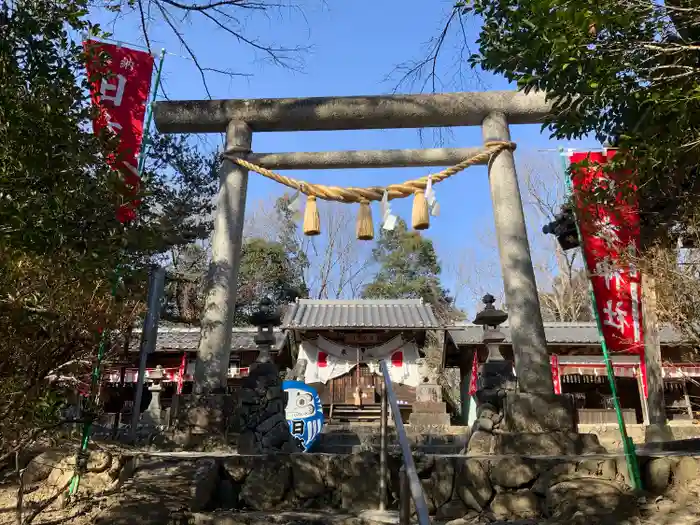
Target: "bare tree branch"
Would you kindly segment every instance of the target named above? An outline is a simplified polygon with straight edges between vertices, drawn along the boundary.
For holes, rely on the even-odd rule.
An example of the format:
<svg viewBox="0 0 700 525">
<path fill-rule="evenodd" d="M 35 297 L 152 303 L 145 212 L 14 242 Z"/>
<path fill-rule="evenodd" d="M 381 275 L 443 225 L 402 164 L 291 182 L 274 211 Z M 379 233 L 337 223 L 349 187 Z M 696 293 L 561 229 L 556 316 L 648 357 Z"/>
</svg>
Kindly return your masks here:
<svg viewBox="0 0 700 525">
<path fill-rule="evenodd" d="M 302 56 L 309 47 L 297 46 L 289 47 L 268 45 L 246 35 L 244 31 L 235 27 L 241 25 L 234 13 L 243 10 L 264 13 L 270 10 L 289 6 L 272 1 L 238 0 L 215 0 L 203 2 L 188 2 L 177 0 L 137 0 L 133 3 L 125 0 L 94 0 L 94 5 L 115 12 L 114 20 L 121 20 L 130 14 L 137 17 L 140 31 L 146 47 L 151 53 L 154 40 L 155 20 L 162 20 L 169 31 L 173 33 L 186 53 L 186 57 L 195 64 L 208 97 L 212 96 L 207 77 L 208 72 L 231 77 L 251 76 L 250 74 L 238 72 L 226 67 L 217 67 L 205 65 L 181 24 L 186 23 L 192 24 L 200 21 L 212 24 L 219 30 L 224 31 L 241 43 L 257 52 L 261 52 L 275 65 L 300 72 L 303 68 Z"/>
</svg>

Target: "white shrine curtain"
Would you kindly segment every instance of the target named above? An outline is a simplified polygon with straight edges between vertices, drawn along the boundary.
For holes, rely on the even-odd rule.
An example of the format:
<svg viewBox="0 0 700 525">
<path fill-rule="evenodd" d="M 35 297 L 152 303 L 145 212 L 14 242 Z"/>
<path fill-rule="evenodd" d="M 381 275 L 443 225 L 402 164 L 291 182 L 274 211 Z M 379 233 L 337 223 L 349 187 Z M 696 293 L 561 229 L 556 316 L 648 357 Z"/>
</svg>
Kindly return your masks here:
<svg viewBox="0 0 700 525">
<path fill-rule="evenodd" d="M 358 348 L 339 344 L 319 336 L 316 340 L 304 340 L 300 345 L 298 359 L 307 359 L 307 364 L 304 381 L 308 384 L 317 382 L 326 383 L 330 380 L 346 374 L 355 368 L 358 358 Z M 371 347 L 362 347 L 359 351 L 359 362 L 367 364 L 371 372 L 377 375 L 382 375 L 377 361 L 387 359 L 389 366 L 389 371 L 392 382 L 414 387 L 418 385 L 420 381 L 417 362 L 419 355 L 417 346 L 412 342 L 405 342 L 400 335 L 383 344 Z"/>
</svg>

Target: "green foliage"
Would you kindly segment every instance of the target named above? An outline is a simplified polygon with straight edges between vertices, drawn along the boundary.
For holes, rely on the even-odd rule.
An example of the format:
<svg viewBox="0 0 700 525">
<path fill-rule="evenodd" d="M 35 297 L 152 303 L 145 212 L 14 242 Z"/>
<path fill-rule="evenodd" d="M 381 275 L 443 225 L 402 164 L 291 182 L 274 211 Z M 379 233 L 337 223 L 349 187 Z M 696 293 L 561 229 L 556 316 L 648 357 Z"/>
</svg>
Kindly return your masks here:
<svg viewBox="0 0 700 525">
<path fill-rule="evenodd" d="M 438 315 L 453 318 L 460 315 L 452 306 L 452 299 L 441 284 L 439 275 L 441 271 L 440 265 L 431 240 L 414 231 L 409 231 L 404 220 L 399 219 L 394 230 L 390 231 L 382 229 L 377 245 L 373 252 L 374 261 L 379 265 L 379 269 L 372 282 L 364 288 L 362 296 L 369 299 L 422 299 L 427 303 L 431 304 Z"/>
<path fill-rule="evenodd" d="M 71 36 L 85 32 L 99 37 L 102 31 L 87 20 L 89 0 L 18 0 L 10 3 L 0 0 L 0 325 L 0 451 L 36 426 L 38 414 L 45 419 L 55 410 L 44 403 L 47 374 L 61 364 L 77 359 L 86 361 L 85 374 L 97 350 L 99 329 L 122 329 L 134 323 L 145 294 L 145 265 L 154 255 L 207 235 L 211 228 L 210 213 L 219 157 L 200 155 L 184 138 L 154 137 L 144 179 L 143 203 L 137 220 L 126 229 L 115 219 L 118 179 L 104 163 L 115 142 L 92 134 L 92 114 L 84 71 L 83 47 Z M 118 302 L 111 299 L 113 270 L 119 264 L 122 281 Z"/>
<path fill-rule="evenodd" d="M 471 8 L 462 8 L 464 12 L 472 12 L 483 21 L 478 43 L 479 51 L 470 58 L 472 65 L 503 75 L 526 91 L 536 89 L 545 91 L 554 103 L 554 110 L 546 122 L 557 139 L 579 138 L 592 134 L 602 142 L 613 139 L 627 155 L 619 158 L 621 164 L 636 170 L 640 201 L 651 236 L 667 231 L 669 225 L 695 214 L 700 193 L 696 180 L 700 131 L 700 89 L 697 47 L 699 37 L 700 8 L 684 4 L 682 10 L 673 2 L 659 3 L 618 0 L 602 3 L 589 0 L 570 2 L 559 0 L 475 0 Z"/>
<path fill-rule="evenodd" d="M 309 294 L 304 283 L 296 272 L 291 260 L 282 243 L 253 238 L 246 241 L 242 248 L 242 255 L 239 276 L 236 311 L 236 325 L 249 325 L 249 317 L 262 298 L 266 297 L 270 299 L 277 305 L 283 305 L 293 301 L 298 297 L 304 297 Z"/>
</svg>

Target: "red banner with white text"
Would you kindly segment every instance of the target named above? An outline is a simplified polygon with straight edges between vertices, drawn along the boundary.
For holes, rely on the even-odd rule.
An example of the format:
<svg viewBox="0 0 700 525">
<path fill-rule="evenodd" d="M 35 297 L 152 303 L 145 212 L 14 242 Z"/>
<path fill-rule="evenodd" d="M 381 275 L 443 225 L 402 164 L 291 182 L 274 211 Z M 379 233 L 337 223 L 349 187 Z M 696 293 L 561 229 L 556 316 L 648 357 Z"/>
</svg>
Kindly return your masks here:
<svg viewBox="0 0 700 525">
<path fill-rule="evenodd" d="M 124 200 L 116 213 L 120 222 L 129 222 L 135 218 L 137 206 L 141 203 L 137 198 L 141 183 L 137 169 L 140 150 L 144 131 L 143 124 L 151 86 L 151 79 L 154 66 L 154 58 L 150 53 L 92 40 L 84 42 L 87 59 L 86 66 L 93 104 L 100 110 L 93 123 L 95 134 L 100 134 L 106 129 L 117 135 L 118 143 L 115 154 L 108 157 L 107 162 L 113 169 L 119 172 L 122 185 L 121 190 Z"/>
<path fill-rule="evenodd" d="M 557 396 L 562 394 L 561 381 L 561 372 L 558 357 L 558 355 L 554 354 L 550 356 L 550 365 L 551 369 L 554 392 Z"/>
<path fill-rule="evenodd" d="M 582 241 L 582 248 L 595 296 L 597 312 L 600 319 L 604 338 L 609 351 L 638 354 L 644 364 L 644 343 L 641 304 L 641 276 L 633 261 L 639 249 L 640 235 L 640 222 L 638 208 L 633 198 L 636 190 L 628 174 L 607 172 L 602 169 L 614 155 L 614 151 L 606 152 L 576 153 L 569 158 L 572 164 L 582 163 L 572 169 L 572 180 Z M 642 365 L 641 370 L 644 390 L 646 396 L 646 369 Z"/>
<path fill-rule="evenodd" d="M 476 394 L 478 387 L 478 367 L 479 365 L 477 352 L 475 351 L 474 353 L 469 385 L 468 394 L 469 396 L 473 396 Z"/>
</svg>

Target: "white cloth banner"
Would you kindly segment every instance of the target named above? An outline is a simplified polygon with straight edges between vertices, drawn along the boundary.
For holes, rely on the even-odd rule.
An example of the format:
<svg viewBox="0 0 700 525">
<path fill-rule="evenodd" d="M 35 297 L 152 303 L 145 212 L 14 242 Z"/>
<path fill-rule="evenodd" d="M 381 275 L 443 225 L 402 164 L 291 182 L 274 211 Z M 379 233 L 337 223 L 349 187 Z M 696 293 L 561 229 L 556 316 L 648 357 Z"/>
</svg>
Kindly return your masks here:
<svg viewBox="0 0 700 525">
<path fill-rule="evenodd" d="M 330 380 L 344 375 L 353 370 L 357 364 L 359 351 L 359 362 L 366 363 L 373 374 L 382 375 L 377 361 L 384 359 L 388 361 L 390 375 L 392 382 L 414 387 L 418 386 L 420 379 L 417 362 L 419 355 L 417 346 L 411 342 L 404 342 L 400 335 L 383 344 L 372 347 L 352 347 L 341 345 L 327 339 L 320 337 L 312 341 L 304 341 L 300 344 L 298 359 L 306 359 L 307 363 L 304 381 L 308 384 L 320 382 L 325 384 Z"/>
</svg>

